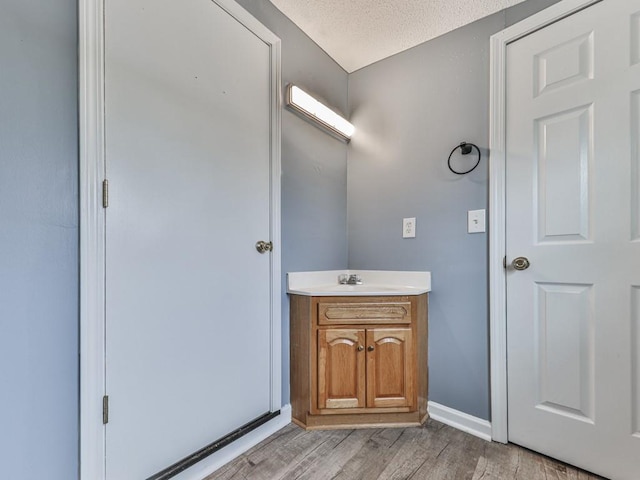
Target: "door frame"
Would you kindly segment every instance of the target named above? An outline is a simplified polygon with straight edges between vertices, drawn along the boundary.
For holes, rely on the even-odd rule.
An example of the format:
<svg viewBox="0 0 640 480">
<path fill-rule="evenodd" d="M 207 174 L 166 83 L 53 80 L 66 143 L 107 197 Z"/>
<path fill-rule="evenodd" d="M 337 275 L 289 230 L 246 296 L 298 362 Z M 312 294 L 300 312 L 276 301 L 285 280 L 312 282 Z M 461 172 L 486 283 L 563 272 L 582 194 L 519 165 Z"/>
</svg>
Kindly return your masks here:
<svg viewBox="0 0 640 480">
<path fill-rule="evenodd" d="M 506 256 L 506 87 L 507 45 L 521 38 L 603 0 L 564 0 L 491 36 L 490 41 L 490 121 L 489 200 L 489 285 L 490 339 L 491 413 L 492 440 L 504 443 L 508 443 L 507 357 L 506 271 L 502 264 Z"/>
<path fill-rule="evenodd" d="M 79 373 L 80 389 L 80 429 L 79 472 L 81 480 L 103 480 L 105 475 L 105 427 L 102 423 L 102 404 L 105 393 L 105 250 L 105 210 L 102 206 L 102 182 L 105 177 L 104 92 L 104 0 L 79 0 L 78 8 L 79 36 L 79 178 L 80 286 L 79 296 L 80 306 L 80 369 Z M 281 312 L 281 147 L 281 43 L 279 38 L 233 0 L 211 0 L 260 38 L 270 48 L 271 80 L 271 185 L 270 240 L 275 244 L 270 259 L 271 283 L 270 339 L 271 353 L 271 411 L 281 410 L 282 363 Z"/>
</svg>

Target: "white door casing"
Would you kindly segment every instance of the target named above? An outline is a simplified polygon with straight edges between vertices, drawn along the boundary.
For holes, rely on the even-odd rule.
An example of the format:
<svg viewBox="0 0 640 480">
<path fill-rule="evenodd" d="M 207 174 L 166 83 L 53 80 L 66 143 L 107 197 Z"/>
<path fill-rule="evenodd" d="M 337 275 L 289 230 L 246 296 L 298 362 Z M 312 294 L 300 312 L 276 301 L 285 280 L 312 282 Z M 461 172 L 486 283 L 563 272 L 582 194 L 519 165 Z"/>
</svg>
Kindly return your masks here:
<svg viewBox="0 0 640 480">
<path fill-rule="evenodd" d="M 155 58 L 140 58 L 140 65 L 133 65 L 136 74 L 143 76 L 155 70 L 157 80 L 155 83 L 147 78 L 147 85 L 152 88 L 142 89 L 128 102 L 122 102 L 122 92 L 113 87 L 122 79 L 129 80 L 120 84 L 120 87 L 140 80 L 135 75 L 128 79 L 124 77 L 131 75 L 132 64 L 123 62 L 111 70 L 111 94 L 118 94 L 110 100 L 117 100 L 112 105 L 108 99 L 107 104 L 115 114 L 120 107 L 121 119 L 112 119 L 111 132 L 121 133 L 108 138 L 112 143 L 107 153 L 116 153 L 129 133 L 123 130 L 116 132 L 123 122 L 134 120 L 128 128 L 141 130 L 136 132 L 141 145 L 144 141 L 156 143 L 163 148 L 155 152 L 155 159 L 143 158 L 142 164 L 139 159 L 144 156 L 140 145 L 136 145 L 134 136 L 125 140 L 137 151 L 134 157 L 121 162 L 119 173 L 117 168 L 113 172 L 118 181 L 111 181 L 111 209 L 107 211 L 107 221 L 118 218 L 116 200 L 119 196 L 121 201 L 128 195 L 127 202 L 134 209 L 139 207 L 137 214 L 127 219 L 125 209 L 120 214 L 120 231 L 130 236 L 117 245 L 117 234 L 106 241 L 118 247 L 118 255 L 122 249 L 138 242 L 137 246 L 143 248 L 124 262 L 146 263 L 149 267 L 150 258 L 143 258 L 155 249 L 170 264 L 158 265 L 159 279 L 162 271 L 176 266 L 176 263 L 184 263 L 181 268 L 198 268 L 197 254 L 205 253 L 205 245 L 211 247 L 207 252 L 216 258 L 216 268 L 234 259 L 239 263 L 244 259 L 236 253 L 248 245 L 238 246 L 239 241 L 226 244 L 222 240 L 230 235 L 213 227 L 206 233 L 198 222 L 204 219 L 202 211 L 210 212 L 218 208 L 217 214 L 225 210 L 231 213 L 215 226 L 219 228 L 244 229 L 245 210 L 252 210 L 254 219 L 258 214 L 262 219 L 257 230 L 243 230 L 244 237 L 251 236 L 251 242 L 246 250 L 248 261 L 234 269 L 227 268 L 226 275 L 216 273 L 206 259 L 202 262 L 213 273 L 191 283 L 192 290 L 186 305 L 190 308 L 194 303 L 208 304 L 209 309 L 216 299 L 225 301 L 226 317 L 229 317 L 229 305 L 233 304 L 237 316 L 229 329 L 239 360 L 232 361 L 231 341 L 227 338 L 221 342 L 219 337 L 210 344 L 218 351 L 203 359 L 216 362 L 225 368 L 219 370 L 233 373 L 233 385 L 242 393 L 252 383 L 262 383 L 267 388 L 266 393 L 258 395 L 257 406 L 250 407 L 251 402 L 229 400 L 228 391 L 215 393 L 227 395 L 226 406 L 217 412 L 216 426 L 206 426 L 206 419 L 202 418 L 202 428 L 192 421 L 189 430 L 195 432 L 193 446 L 204 439 L 206 430 L 209 442 L 230 426 L 217 419 L 230 419 L 243 413 L 235 412 L 236 404 L 246 406 L 251 412 L 265 413 L 265 410 L 278 410 L 281 405 L 280 390 L 281 390 L 280 374 L 281 376 L 280 352 L 280 99 L 279 40 L 235 3 L 225 0 L 215 2 L 191 2 L 190 9 L 197 12 L 186 24 L 179 21 L 185 18 L 184 12 L 156 12 L 150 17 L 153 22 L 164 21 L 166 26 L 174 26 L 173 30 L 192 38 L 189 52 L 180 51 L 175 42 L 162 37 L 144 47 L 153 49 L 157 45 L 164 46 L 166 55 L 186 70 L 190 66 L 192 71 L 201 72 L 203 79 L 190 79 L 195 83 L 184 89 L 183 96 L 179 101 L 176 97 L 180 95 L 179 90 L 187 85 L 179 82 L 188 82 L 185 78 L 166 70 L 162 76 L 158 71 L 168 67 L 170 62 L 163 64 L 159 49 Z M 100 188 L 106 166 L 109 171 L 115 164 L 105 161 L 104 144 L 104 104 L 103 102 L 104 69 L 103 2 L 80 2 L 81 52 L 81 478 L 98 479 L 105 476 L 105 428 L 101 425 L 103 395 L 110 392 L 105 391 L 105 265 L 99 259 L 105 259 L 105 212 L 101 205 L 102 193 Z M 208 41 L 221 34 L 226 28 L 236 31 L 248 43 L 238 48 L 256 51 L 263 60 L 251 59 L 253 78 L 249 82 L 261 89 L 259 95 L 262 99 L 255 117 L 252 108 L 242 101 L 250 96 L 246 91 L 239 90 L 244 78 L 252 78 L 245 74 L 238 79 L 228 78 L 242 71 L 242 55 L 224 55 L 217 59 L 219 63 L 230 62 L 220 84 L 229 86 L 228 92 L 215 91 L 213 84 L 217 66 L 205 61 L 199 62 L 190 55 Z M 154 178 L 154 167 L 171 164 L 166 159 L 177 158 L 185 151 L 178 148 L 182 144 L 192 146 L 188 158 L 179 160 L 190 165 L 185 171 L 198 168 L 194 186 L 190 189 L 187 176 L 173 166 L 165 173 L 170 173 L 174 178 L 167 183 L 168 178 Z M 246 301 L 251 292 L 260 289 L 260 302 L 267 305 L 262 313 L 267 323 L 261 322 L 260 331 L 254 334 L 254 340 L 259 337 L 265 339 L 252 345 L 261 345 L 262 353 L 251 350 L 252 340 L 238 339 L 238 335 L 252 335 L 251 323 L 246 321 L 246 315 L 256 314 L 252 301 Z M 162 213 L 182 201 L 183 206 L 192 204 L 199 199 L 201 211 L 187 211 L 180 223 L 191 224 L 196 227 L 193 232 L 161 224 L 169 216 L 154 215 L 151 203 Z M 234 156 L 253 149 L 264 150 L 258 160 L 265 181 L 246 186 L 246 181 L 254 181 L 258 177 L 248 174 Z M 207 108 L 222 112 L 225 107 L 225 122 L 236 127 L 225 131 L 225 138 L 217 138 L 217 145 L 210 145 L 211 138 L 215 138 L 207 129 L 215 126 L 206 115 Z M 181 377 L 179 374 L 173 376 L 178 383 L 187 383 L 192 386 L 221 380 L 214 374 L 203 378 L 205 370 L 192 370 Z M 172 234 L 171 243 L 180 244 L 195 251 L 186 251 L 171 258 L 170 252 L 152 240 L 153 232 L 161 233 L 161 238 Z M 163 110 L 177 107 L 177 117 L 189 107 L 195 107 L 199 96 L 204 108 L 173 124 Z M 256 355 L 260 357 L 256 378 L 247 383 L 237 382 L 238 372 L 243 370 L 250 373 L 253 368 L 248 364 L 242 365 Z M 149 358 L 156 354 L 155 360 L 162 360 L 162 349 L 144 343 L 151 338 L 137 338 L 140 349 Z M 256 240 L 272 240 L 275 251 L 262 257 L 252 247 Z M 194 352 L 199 348 L 190 348 L 184 344 L 186 339 L 173 337 L 183 350 L 179 361 L 197 360 Z M 135 201 L 145 197 L 138 196 L 136 200 L 133 187 L 127 190 L 124 184 L 137 175 L 137 188 L 153 201 L 147 205 Z M 138 1 L 135 7 L 131 2 L 120 2 L 120 8 L 158 8 L 161 3 L 165 3 L 164 7 L 170 7 L 170 2 L 152 2 L 146 6 Z M 132 25 L 128 33 L 131 34 L 137 28 L 143 35 L 152 35 L 149 22 L 145 25 L 144 16 L 138 18 L 138 24 Z M 129 42 L 128 48 L 122 44 L 114 49 L 120 54 L 132 55 L 128 60 L 135 60 L 136 47 Z M 139 107 L 149 108 L 148 122 L 140 122 L 136 117 L 136 101 Z M 227 149 L 228 164 L 206 152 Z M 153 129 L 163 124 L 170 127 L 153 142 Z M 185 407 L 196 411 L 205 405 L 204 399 L 193 399 L 193 404 Z M 218 46 L 225 45 L 217 51 L 236 52 L 231 46 L 234 42 L 218 42 Z M 197 335 L 190 338 L 191 347 L 207 345 Z M 171 404 L 172 398 L 171 386 L 163 393 L 166 406 Z M 247 277 L 246 272 L 257 265 L 264 273 Z M 250 207 L 242 204 L 246 196 L 248 204 L 258 193 L 264 202 L 254 202 Z M 148 235 L 146 250 L 144 247 L 144 238 L 130 238 L 131 232 Z M 141 288 L 140 284 L 129 283 L 118 295 L 126 295 L 127 289 Z M 176 362 L 164 360 L 164 368 L 180 373 L 174 367 Z M 256 135 L 248 139 L 241 135 L 259 124 L 259 135 L 257 130 L 250 131 Z M 218 105 L 205 105 L 207 100 L 214 101 L 217 93 L 222 99 Z M 156 293 L 164 288 L 167 282 L 155 281 Z M 241 174 L 244 188 L 232 190 Z M 158 296 L 162 304 L 170 295 L 164 295 L 172 290 L 169 288 Z M 111 38 L 112 41 L 127 41 L 126 33 Z M 118 1 L 107 2 L 107 10 L 118 8 Z M 206 162 L 218 162 L 221 171 L 217 172 Z M 167 454 L 164 465 L 180 459 Z M 267 74 L 261 78 L 257 74 L 258 65 Z M 135 223 L 144 224 L 145 229 L 130 228 Z M 118 284 L 131 281 L 121 274 Z M 112 417 L 118 414 L 113 411 L 115 397 L 111 396 Z M 187 319 L 183 326 L 199 326 Z M 126 474 L 135 476 L 142 473 L 129 470 Z M 173 298 L 174 312 L 181 311 Z M 212 36 L 206 38 L 195 38 L 204 33 Z M 162 308 L 156 311 L 156 317 L 163 314 Z M 123 391 L 128 391 L 133 384 L 125 385 Z M 238 118 L 243 123 L 239 126 L 233 119 Z M 210 29 L 212 21 L 220 22 Z M 179 281 L 174 280 L 174 287 L 179 287 Z M 244 413 L 250 421 L 252 413 Z M 127 19 L 136 17 L 127 12 Z M 224 96 L 235 99 L 225 102 Z M 109 35 L 109 20 L 107 20 L 107 35 Z M 208 192 L 206 179 L 212 188 Z M 108 357 L 108 362 L 114 362 L 114 357 Z M 145 207 L 150 216 L 143 215 Z M 226 125 L 217 125 L 224 131 Z M 168 360 L 171 360 L 171 351 L 168 351 Z M 146 129 L 150 137 L 144 138 Z M 117 350 L 127 350 L 120 345 Z M 205 446 L 201 442 L 196 449 Z M 125 169 L 134 169 L 126 174 Z M 165 89 L 160 96 L 158 90 Z M 210 16 L 214 10 L 215 19 Z M 157 24 L 151 28 L 163 27 Z M 229 199 L 236 200 L 230 205 Z M 226 290 L 227 295 L 220 296 Z M 242 350 L 243 344 L 248 350 Z M 262 282 L 258 289 L 257 282 Z M 170 437 L 174 432 L 167 432 Z"/>
<path fill-rule="evenodd" d="M 639 281 L 640 250 L 637 238 L 637 195 L 637 160 L 631 152 L 637 150 L 640 71 L 636 69 L 640 2 L 609 2 L 605 1 L 507 45 L 506 112 L 506 262 L 519 255 L 531 259 L 531 267 L 524 271 L 507 270 L 509 440 L 611 478 L 632 479 L 640 469 L 640 439 L 637 435 L 638 396 L 637 319 L 633 306 Z"/>
</svg>

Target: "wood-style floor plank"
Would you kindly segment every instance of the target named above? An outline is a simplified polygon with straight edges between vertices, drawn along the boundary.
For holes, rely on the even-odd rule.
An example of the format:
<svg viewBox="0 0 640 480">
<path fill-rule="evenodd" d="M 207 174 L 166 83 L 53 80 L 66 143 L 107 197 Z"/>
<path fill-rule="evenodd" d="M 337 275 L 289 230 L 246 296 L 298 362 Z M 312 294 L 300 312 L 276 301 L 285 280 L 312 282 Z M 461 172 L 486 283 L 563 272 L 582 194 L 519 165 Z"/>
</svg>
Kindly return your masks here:
<svg viewBox="0 0 640 480">
<path fill-rule="evenodd" d="M 428 422 L 424 427 L 416 428 L 408 428 L 404 429 L 403 438 L 404 438 L 403 447 L 393 459 L 379 475 L 378 479 L 383 480 L 402 480 L 411 478 L 415 478 L 416 472 L 431 460 L 437 457 L 440 452 L 442 452 L 447 444 L 447 432 L 438 432 L 442 429 L 443 425 L 436 422 Z"/>
<path fill-rule="evenodd" d="M 379 478 L 380 474 L 386 466 L 400 451 L 406 440 L 402 438 L 405 429 L 400 429 L 391 428 L 387 429 L 379 429 L 371 436 L 358 452 L 347 461 L 336 475 L 332 478 L 336 480 L 357 480 L 373 478 Z"/>
<path fill-rule="evenodd" d="M 506 445 L 485 441 L 430 419 L 423 427 L 376 429 L 314 431 L 304 431 L 292 423 L 203 480 L 539 480 L 604 480 L 598 477 L 512 444 Z"/>
</svg>

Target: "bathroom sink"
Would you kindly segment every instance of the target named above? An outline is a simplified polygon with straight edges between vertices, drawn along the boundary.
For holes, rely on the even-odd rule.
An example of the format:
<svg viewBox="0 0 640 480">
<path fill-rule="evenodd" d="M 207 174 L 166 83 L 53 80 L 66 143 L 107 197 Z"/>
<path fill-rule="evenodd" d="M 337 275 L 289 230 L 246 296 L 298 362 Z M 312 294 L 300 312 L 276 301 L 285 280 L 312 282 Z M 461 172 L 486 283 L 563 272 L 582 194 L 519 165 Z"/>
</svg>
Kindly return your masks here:
<svg viewBox="0 0 640 480">
<path fill-rule="evenodd" d="M 359 285 L 337 284 L 332 285 L 324 285 L 315 287 L 315 290 L 318 294 L 323 293 L 334 293 L 337 295 L 348 293 L 356 293 L 362 295 L 373 295 L 395 293 L 399 293 L 403 294 L 408 288 L 413 290 L 413 287 L 390 286 L 384 285 L 379 285 L 363 284 Z"/>
<path fill-rule="evenodd" d="M 295 272 L 288 273 L 288 293 L 301 295 L 320 296 L 385 296 L 418 295 L 431 291 L 431 279 L 430 272 L 367 271 L 347 270 L 343 271 Z M 363 284 L 338 284 L 338 278 L 346 274 L 355 274 L 362 278 Z"/>
</svg>

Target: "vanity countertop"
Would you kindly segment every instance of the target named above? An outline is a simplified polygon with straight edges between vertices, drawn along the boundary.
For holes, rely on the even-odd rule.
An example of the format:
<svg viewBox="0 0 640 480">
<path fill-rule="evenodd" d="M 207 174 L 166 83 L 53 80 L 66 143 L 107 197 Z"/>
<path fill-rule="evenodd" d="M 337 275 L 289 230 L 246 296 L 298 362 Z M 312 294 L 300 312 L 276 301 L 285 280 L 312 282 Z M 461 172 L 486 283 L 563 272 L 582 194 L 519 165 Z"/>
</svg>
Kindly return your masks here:
<svg viewBox="0 0 640 480">
<path fill-rule="evenodd" d="M 431 291 L 431 272 L 355 270 L 333 270 L 331 271 L 294 272 L 287 273 L 287 293 L 310 296 L 385 296 L 408 295 L 419 295 Z M 362 279 L 362 284 L 357 285 L 343 284 L 338 284 L 338 278 L 340 274 L 359 275 Z"/>
</svg>

